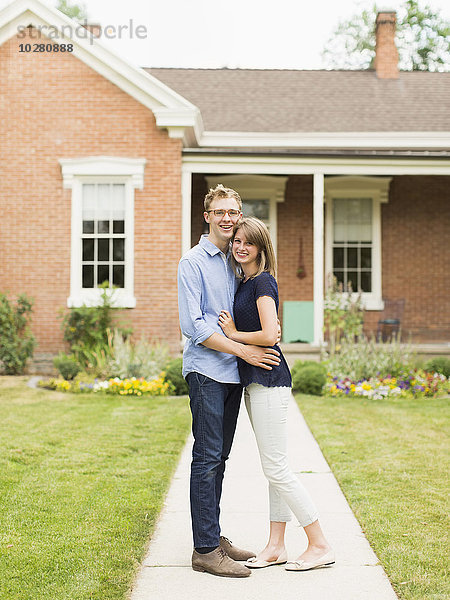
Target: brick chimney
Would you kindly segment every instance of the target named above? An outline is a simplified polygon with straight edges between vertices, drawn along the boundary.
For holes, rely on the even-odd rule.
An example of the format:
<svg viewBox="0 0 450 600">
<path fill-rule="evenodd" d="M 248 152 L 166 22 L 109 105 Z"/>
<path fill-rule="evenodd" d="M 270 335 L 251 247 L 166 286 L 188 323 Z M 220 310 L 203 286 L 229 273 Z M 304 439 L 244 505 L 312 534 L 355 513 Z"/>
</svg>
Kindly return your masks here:
<svg viewBox="0 0 450 600">
<path fill-rule="evenodd" d="M 381 79 L 395 79 L 399 77 L 398 60 L 398 52 L 395 44 L 396 22 L 396 15 L 395 11 L 381 11 L 377 14 L 376 23 L 376 52 L 374 64 L 377 77 Z"/>
</svg>

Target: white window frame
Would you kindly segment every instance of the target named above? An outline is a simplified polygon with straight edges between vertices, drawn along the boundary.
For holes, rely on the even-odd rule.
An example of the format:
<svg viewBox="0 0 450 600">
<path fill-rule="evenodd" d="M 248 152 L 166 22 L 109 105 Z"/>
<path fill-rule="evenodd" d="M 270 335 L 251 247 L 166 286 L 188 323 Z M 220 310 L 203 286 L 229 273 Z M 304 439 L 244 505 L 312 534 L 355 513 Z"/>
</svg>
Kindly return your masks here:
<svg viewBox="0 0 450 600">
<path fill-rule="evenodd" d="M 372 198 L 372 292 L 362 292 L 362 300 L 365 310 L 384 310 L 384 304 L 382 294 L 382 268 L 381 245 L 381 203 L 388 203 L 389 186 L 393 177 L 347 176 L 325 177 L 325 202 L 326 206 L 325 229 L 325 280 L 327 286 L 329 278 L 333 271 L 333 258 L 332 254 L 333 240 L 333 200 L 341 198 Z M 356 297 L 356 292 L 352 295 Z"/>
<path fill-rule="evenodd" d="M 133 308 L 137 305 L 134 293 L 134 189 L 143 189 L 145 159 L 135 159 L 100 156 L 77 159 L 60 159 L 63 179 L 63 187 L 72 190 L 71 209 L 71 248 L 70 271 L 70 294 L 67 300 L 67 307 L 98 306 L 101 302 L 102 289 L 98 288 L 87 289 L 82 287 L 82 187 L 84 183 L 120 183 L 125 185 L 125 277 L 124 288 L 106 290 L 113 303 L 113 307 L 128 308 Z"/>
<path fill-rule="evenodd" d="M 277 203 L 285 201 L 285 188 L 288 177 L 284 177 L 265 175 L 244 175 L 206 176 L 208 188 L 213 188 L 220 183 L 227 187 L 234 189 L 238 192 L 243 201 L 260 200 L 269 200 L 269 227 L 275 254 L 277 256 Z"/>
</svg>

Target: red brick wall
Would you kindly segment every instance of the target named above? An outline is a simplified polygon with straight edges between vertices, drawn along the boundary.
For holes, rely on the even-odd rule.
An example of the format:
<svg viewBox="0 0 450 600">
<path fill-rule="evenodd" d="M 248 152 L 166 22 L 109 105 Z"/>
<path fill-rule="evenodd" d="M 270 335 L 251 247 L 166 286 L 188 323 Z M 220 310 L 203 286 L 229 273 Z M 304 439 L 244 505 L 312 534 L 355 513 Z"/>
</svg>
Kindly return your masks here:
<svg viewBox="0 0 450 600">
<path fill-rule="evenodd" d="M 394 300 L 405 299 L 405 306 L 402 327 L 405 341 L 410 334 L 412 340 L 418 342 L 450 341 L 450 288 L 449 284 L 450 262 L 450 245 L 448 241 L 450 226 L 450 177 L 438 176 L 396 176 L 391 183 L 388 203 L 382 206 L 382 259 L 383 297 Z M 366 317 L 366 329 L 375 331 L 377 322 L 380 317 L 380 312 L 367 312 Z"/>
<path fill-rule="evenodd" d="M 55 352 L 64 347 L 57 312 L 66 305 L 69 292 L 71 190 L 63 190 L 59 159 L 103 155 L 147 159 L 143 190 L 135 191 L 135 293 L 138 307 L 126 311 L 137 337 L 144 334 L 148 337 L 165 339 L 178 351 L 179 345 L 176 288 L 176 271 L 181 249 L 181 141 L 168 138 L 167 132 L 157 129 L 152 112 L 69 53 L 18 53 L 18 44 L 29 40 L 13 38 L 0 47 L 0 67 L 1 91 L 7 99 L 6 105 L 0 105 L 0 163 L 3 167 L 0 179 L 0 254 L 1 258 L 0 290 L 16 294 L 25 292 L 34 298 L 33 330 L 38 340 L 37 352 Z"/>
</svg>

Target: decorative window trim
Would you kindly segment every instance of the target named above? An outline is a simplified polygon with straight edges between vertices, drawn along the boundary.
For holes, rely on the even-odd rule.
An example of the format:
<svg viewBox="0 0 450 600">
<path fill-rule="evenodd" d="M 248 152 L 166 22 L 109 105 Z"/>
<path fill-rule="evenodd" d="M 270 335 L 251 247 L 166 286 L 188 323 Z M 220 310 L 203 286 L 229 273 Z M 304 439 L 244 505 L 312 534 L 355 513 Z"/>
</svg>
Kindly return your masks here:
<svg viewBox="0 0 450 600">
<path fill-rule="evenodd" d="M 145 159 L 134 159 L 100 156 L 77 159 L 60 159 L 64 188 L 72 190 L 71 215 L 71 251 L 70 274 L 70 295 L 67 300 L 67 307 L 94 306 L 100 305 L 102 289 L 98 288 L 88 289 L 82 289 L 81 259 L 82 237 L 82 183 L 123 183 L 125 187 L 125 224 L 126 230 L 125 253 L 126 259 L 125 282 L 124 289 L 106 290 L 115 307 L 126 308 L 134 308 L 136 304 L 136 299 L 134 295 L 134 189 L 143 189 Z"/>
<path fill-rule="evenodd" d="M 383 310 L 384 306 L 382 295 L 382 270 L 381 247 L 381 204 L 388 202 L 389 185 L 393 177 L 345 176 L 325 177 L 325 203 L 326 207 L 325 228 L 325 263 L 326 283 L 329 275 L 333 271 L 332 262 L 333 221 L 332 206 L 333 199 L 342 198 L 359 198 L 363 197 L 372 199 L 372 292 L 362 292 L 362 301 L 366 310 Z"/>
<path fill-rule="evenodd" d="M 214 187 L 221 182 L 225 186 L 236 190 L 243 200 L 269 200 L 269 220 L 271 235 L 275 253 L 277 255 L 277 203 L 285 201 L 285 188 L 288 177 L 273 176 L 267 175 L 230 175 L 222 176 L 206 176 L 208 187 Z"/>
</svg>

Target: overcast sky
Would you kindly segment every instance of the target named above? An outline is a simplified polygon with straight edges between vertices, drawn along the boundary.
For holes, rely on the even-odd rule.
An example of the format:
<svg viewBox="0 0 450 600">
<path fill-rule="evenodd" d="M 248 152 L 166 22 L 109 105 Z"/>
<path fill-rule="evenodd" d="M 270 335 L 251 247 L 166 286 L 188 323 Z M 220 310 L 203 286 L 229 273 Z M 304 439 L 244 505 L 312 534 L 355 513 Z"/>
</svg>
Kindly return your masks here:
<svg viewBox="0 0 450 600">
<path fill-rule="evenodd" d="M 277 68 L 318 69 L 323 68 L 321 53 L 326 42 L 340 20 L 350 17 L 364 6 L 372 6 L 372 1 L 344 0 L 226 0 L 127 0 L 123 2 L 113 2 L 109 0 L 79 0 L 86 6 L 90 22 L 99 22 L 104 29 L 109 24 L 117 30 L 119 25 L 124 26 L 121 37 L 108 40 L 102 34 L 102 40 L 123 57 L 139 66 L 210 68 Z M 442 16 L 450 19 L 450 2 L 443 0 L 421 0 L 440 12 Z M 395 9 L 405 2 L 401 0 L 388 0 L 387 4 L 379 1 L 378 6 Z M 0 7 L 8 4 L 11 0 L 0 0 Z M 56 5 L 57 0 L 46 0 L 49 4 Z"/>
</svg>

